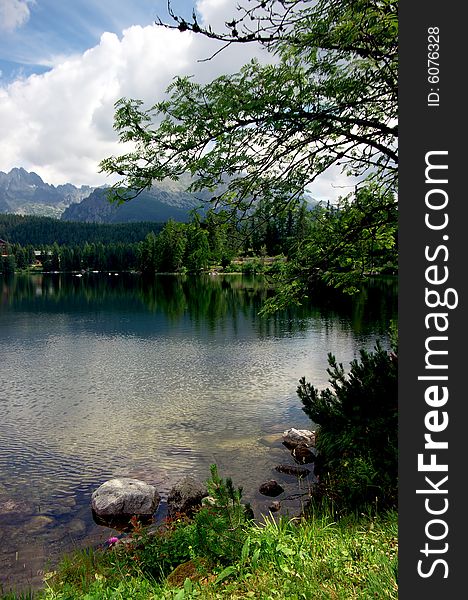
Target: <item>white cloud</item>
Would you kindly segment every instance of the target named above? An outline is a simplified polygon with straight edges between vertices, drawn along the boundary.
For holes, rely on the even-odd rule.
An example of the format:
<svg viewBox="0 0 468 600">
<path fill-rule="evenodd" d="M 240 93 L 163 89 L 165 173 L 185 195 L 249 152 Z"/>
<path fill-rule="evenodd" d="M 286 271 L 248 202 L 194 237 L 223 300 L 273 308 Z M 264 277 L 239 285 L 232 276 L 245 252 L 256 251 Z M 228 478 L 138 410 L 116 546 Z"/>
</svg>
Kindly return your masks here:
<svg viewBox="0 0 468 600">
<path fill-rule="evenodd" d="M 99 44 L 80 55 L 53 60 L 54 67 L 47 73 L 18 80 L 0 90 L 0 120 L 2 132 L 0 139 L 0 170 L 6 171 L 17 165 L 35 171 L 50 183 L 57 184 L 67 181 L 77 184 L 99 185 L 107 181 L 104 175 L 98 173 L 98 163 L 105 157 L 123 151 L 113 127 L 114 102 L 122 96 L 140 98 L 149 106 L 163 97 L 165 90 L 176 74 L 194 74 L 198 81 L 207 81 L 222 73 L 236 71 L 251 58 L 254 47 L 229 48 L 210 62 L 197 62 L 210 56 L 220 45 L 201 36 L 151 25 L 146 27 L 132 26 L 123 31 L 121 37 L 111 33 L 103 33 Z M 218 9 L 229 0 L 214 4 Z M 264 52 L 257 48 L 257 54 Z"/>
<path fill-rule="evenodd" d="M 33 0 L 0 0 L 0 30 L 9 32 L 13 31 L 24 24 L 30 18 L 29 4 L 33 3 Z"/>
<path fill-rule="evenodd" d="M 104 157 L 124 152 L 113 129 L 114 103 L 121 97 L 141 98 L 148 107 L 163 97 L 165 90 L 175 75 L 193 74 L 197 81 L 206 82 L 223 73 L 235 72 L 255 54 L 262 60 L 270 59 L 263 50 L 250 44 L 234 45 L 217 55 L 212 61 L 198 62 L 211 56 L 221 45 L 200 35 L 166 29 L 153 25 L 144 27 L 136 25 L 125 29 L 120 36 L 108 32 L 102 34 L 99 44 L 83 53 L 74 56 L 50 58 L 51 70 L 44 74 L 19 79 L 5 87 L 0 87 L 0 170 L 7 171 L 17 166 L 37 172 L 45 181 L 57 185 L 68 181 L 77 185 L 97 185 L 113 182 L 98 172 L 98 164 Z M 205 21 L 219 26 L 229 15 L 233 0 L 203 0 L 198 4 Z M 345 181 L 337 172 L 323 175 L 312 189 L 312 194 L 319 199 L 333 198 L 330 182 Z M 336 189 L 335 197 L 346 194 L 350 189 Z"/>
<path fill-rule="evenodd" d="M 325 202 L 329 201 L 334 203 L 350 193 L 355 191 L 355 188 L 359 181 L 358 178 L 348 176 L 341 171 L 341 167 L 337 165 L 333 165 L 320 175 L 316 179 L 313 183 L 306 187 L 315 200 Z"/>
</svg>

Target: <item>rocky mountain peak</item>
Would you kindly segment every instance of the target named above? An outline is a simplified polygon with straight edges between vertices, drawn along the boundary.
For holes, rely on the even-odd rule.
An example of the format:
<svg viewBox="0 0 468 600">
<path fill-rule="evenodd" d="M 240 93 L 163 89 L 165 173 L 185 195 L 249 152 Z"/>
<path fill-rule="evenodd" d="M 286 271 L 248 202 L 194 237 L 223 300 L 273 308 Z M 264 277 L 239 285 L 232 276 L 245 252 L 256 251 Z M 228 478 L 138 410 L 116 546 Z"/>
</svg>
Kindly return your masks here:
<svg viewBox="0 0 468 600">
<path fill-rule="evenodd" d="M 0 171 L 0 212 L 16 214 L 60 217 L 63 211 L 72 203 L 79 202 L 90 194 L 95 189 L 87 186 L 78 188 L 69 183 L 56 187 L 47 183 L 35 172 L 29 172 L 22 167 L 14 167 L 7 173 Z"/>
</svg>

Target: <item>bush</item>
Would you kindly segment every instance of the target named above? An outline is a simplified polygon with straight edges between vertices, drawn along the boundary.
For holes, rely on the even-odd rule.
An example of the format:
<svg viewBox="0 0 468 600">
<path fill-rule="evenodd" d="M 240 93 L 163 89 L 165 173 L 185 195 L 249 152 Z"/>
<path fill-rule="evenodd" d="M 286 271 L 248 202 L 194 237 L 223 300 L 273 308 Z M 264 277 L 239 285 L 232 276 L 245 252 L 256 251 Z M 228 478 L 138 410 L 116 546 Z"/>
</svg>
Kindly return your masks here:
<svg viewBox="0 0 468 600">
<path fill-rule="evenodd" d="M 242 504 L 242 488 L 235 489 L 230 478 L 224 480 L 219 477 L 216 465 L 210 465 L 211 477 L 207 484 L 208 491 L 212 499 L 212 504 L 202 508 L 194 517 L 195 530 L 194 545 L 198 556 L 202 556 L 225 565 L 239 558 L 246 536 L 246 526 L 253 516 L 249 505 Z"/>
<path fill-rule="evenodd" d="M 242 273 L 249 275 L 253 275 L 264 272 L 265 268 L 262 260 L 257 258 L 253 258 L 250 260 L 245 262 L 242 267 Z"/>
<path fill-rule="evenodd" d="M 125 544 L 119 544 L 114 548 L 120 562 L 135 576 L 141 573 L 159 582 L 163 581 L 175 568 L 189 561 L 207 565 L 224 565 L 236 560 L 240 557 L 246 536 L 246 527 L 250 520 L 251 510 L 249 506 L 241 503 L 242 488 L 235 489 L 230 478 L 224 480 L 219 477 L 216 466 L 211 465 L 211 477 L 207 482 L 207 488 L 212 500 L 212 504 L 201 508 L 191 520 L 184 516 L 173 519 L 167 519 L 164 525 L 151 532 L 143 527 L 136 518 L 132 518 L 133 530 Z"/>
<path fill-rule="evenodd" d="M 302 401 L 304 412 L 319 426 L 316 443 L 319 456 L 318 473 L 322 492 L 336 503 L 339 509 L 361 509 L 365 506 L 376 503 L 380 506 L 391 507 L 396 506 L 398 465 L 397 438 L 398 415 L 397 374 L 397 356 L 393 353 L 387 353 L 377 344 L 373 353 L 360 350 L 360 361 L 352 360 L 350 373 L 346 377 L 342 364 L 338 364 L 331 353 L 328 357 L 331 388 L 319 391 L 302 378 L 297 392 Z"/>
<path fill-rule="evenodd" d="M 151 576 L 157 581 L 161 581 L 179 565 L 190 560 L 193 536 L 193 525 L 181 520 L 168 523 L 166 527 L 151 535 L 144 529 L 133 533 L 131 544 L 125 548 L 120 556 L 127 561 L 129 568 L 139 570 L 147 576 Z"/>
</svg>

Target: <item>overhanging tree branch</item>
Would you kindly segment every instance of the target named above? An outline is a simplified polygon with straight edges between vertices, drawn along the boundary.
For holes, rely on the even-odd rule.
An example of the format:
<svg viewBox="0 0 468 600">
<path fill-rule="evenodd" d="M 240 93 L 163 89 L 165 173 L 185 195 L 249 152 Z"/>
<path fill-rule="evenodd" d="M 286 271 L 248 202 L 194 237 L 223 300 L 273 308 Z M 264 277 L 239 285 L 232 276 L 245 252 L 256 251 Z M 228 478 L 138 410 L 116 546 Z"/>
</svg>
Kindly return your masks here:
<svg viewBox="0 0 468 600">
<path fill-rule="evenodd" d="M 116 106 L 115 127 L 122 141 L 134 143 L 134 151 L 102 161 L 101 170 L 123 177 L 116 186 L 130 188 L 134 193 L 166 177 L 176 179 L 184 173 L 192 174 L 191 191 L 211 190 L 213 207 L 229 209 L 234 216 L 250 214 L 260 202 L 268 202 L 276 212 L 304 197 L 306 187 L 333 165 L 366 181 L 362 185 L 368 192 L 363 211 L 376 211 L 370 230 L 365 217 L 352 211 L 352 201 L 340 210 L 354 224 L 344 232 L 338 219 L 327 222 L 340 239 L 334 241 L 325 236 L 312 238 L 317 246 L 308 246 L 304 261 L 299 249 L 292 263 L 300 271 L 291 271 L 302 281 L 335 269 L 329 280 L 344 282 L 348 288 L 352 277 L 359 274 L 376 247 L 393 248 L 396 211 L 387 209 L 385 199 L 395 203 L 398 167 L 397 84 L 398 35 L 396 0 L 253 0 L 225 23 L 225 31 L 215 31 L 200 23 L 195 12 L 190 22 L 177 16 L 169 3 L 170 24 L 159 20 L 161 26 L 204 35 L 223 44 L 212 56 L 235 43 L 261 43 L 275 56 L 274 64 L 247 63 L 238 73 L 219 77 L 203 86 L 186 77 L 177 79 L 169 86 L 165 100 L 146 110 L 140 101 L 122 99 Z M 301 268 L 308 274 L 302 279 Z"/>
</svg>

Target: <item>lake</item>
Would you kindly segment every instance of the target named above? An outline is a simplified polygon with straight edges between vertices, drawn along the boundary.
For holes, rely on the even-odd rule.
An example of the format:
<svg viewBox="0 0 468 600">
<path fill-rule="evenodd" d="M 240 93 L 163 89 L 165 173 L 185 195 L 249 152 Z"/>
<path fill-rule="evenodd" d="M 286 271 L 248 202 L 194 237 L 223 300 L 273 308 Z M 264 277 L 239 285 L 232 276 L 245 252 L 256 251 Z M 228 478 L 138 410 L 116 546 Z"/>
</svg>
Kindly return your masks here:
<svg viewBox="0 0 468 600">
<path fill-rule="evenodd" d="M 327 386 L 327 353 L 331 351 L 347 368 L 362 348 L 372 349 L 378 337 L 387 346 L 387 327 L 397 311 L 397 279 L 374 279 L 361 294 L 350 299 L 322 293 L 306 305 L 265 318 L 257 314 L 271 290 L 263 278 L 237 275 L 215 276 L 159 276 L 150 284 L 137 275 L 105 273 L 79 276 L 43 274 L 0 279 L 0 444 L 0 581 L 6 590 L 12 585 L 37 587 L 60 554 L 72 548 L 103 543 L 114 531 L 93 523 L 90 507 L 90 494 L 103 482 L 115 476 L 132 476 L 154 484 L 163 498 L 156 517 L 163 518 L 168 491 L 177 480 L 189 473 L 204 481 L 209 477 L 209 465 L 216 462 L 222 477 L 231 476 L 235 484 L 243 486 L 245 500 L 250 501 L 258 518 L 272 501 L 258 493 L 259 484 L 275 477 L 286 489 L 283 512 L 295 506 L 303 491 L 293 477 L 278 474 L 273 468 L 280 463 L 295 464 L 278 435 L 287 428 L 314 428 L 302 410 L 295 388 L 302 376 L 319 388 Z"/>
</svg>

